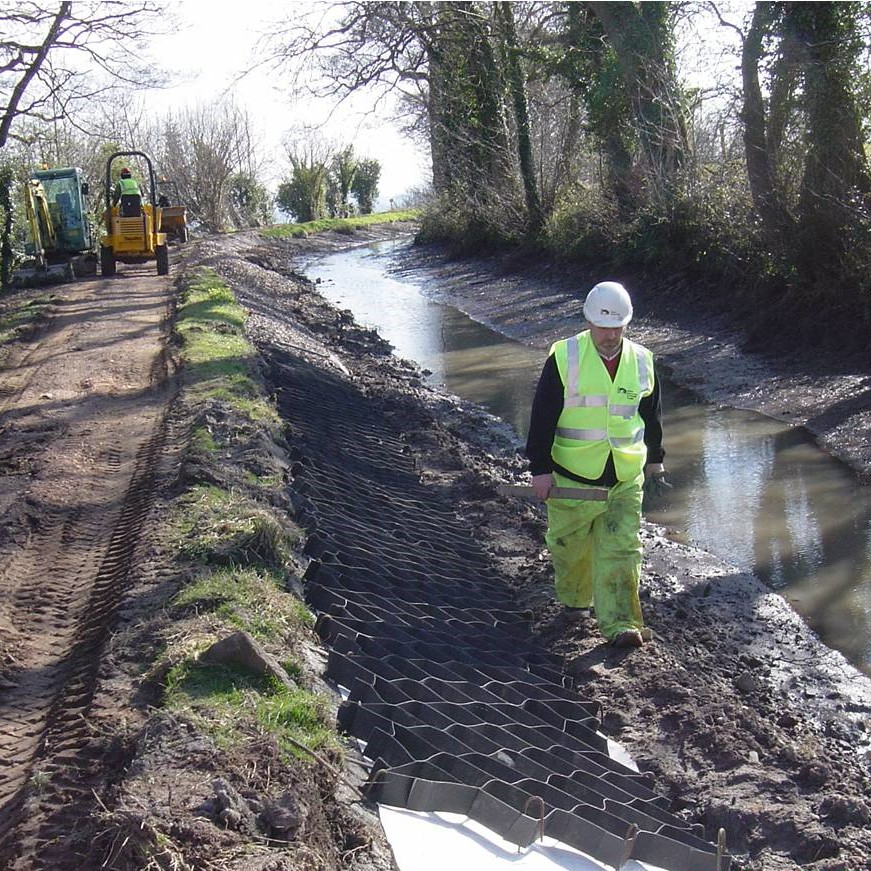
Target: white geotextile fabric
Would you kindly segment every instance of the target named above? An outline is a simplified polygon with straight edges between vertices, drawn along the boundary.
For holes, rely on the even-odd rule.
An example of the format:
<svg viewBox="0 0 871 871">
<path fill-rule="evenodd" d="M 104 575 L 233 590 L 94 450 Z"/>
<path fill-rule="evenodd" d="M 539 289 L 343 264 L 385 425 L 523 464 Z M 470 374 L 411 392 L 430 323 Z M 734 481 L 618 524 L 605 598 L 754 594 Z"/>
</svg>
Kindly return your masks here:
<svg viewBox="0 0 871 871">
<path fill-rule="evenodd" d="M 569 846 L 546 837 L 518 853 L 518 848 L 469 818 L 457 814 L 416 812 L 379 805 L 380 818 L 398 866 L 403 871 L 505 871 L 510 868 L 519 871 L 614 871 Z M 665 871 L 657 867 L 631 860 L 620 871 Z"/>
<path fill-rule="evenodd" d="M 547 837 L 522 850 L 468 817 L 456 814 L 433 812 L 419 812 L 379 805 L 380 818 L 400 871 L 505 871 L 510 868 L 519 871 L 614 871 L 568 845 Z M 609 755 L 634 771 L 638 770 L 633 760 L 621 745 L 608 739 Z M 630 860 L 619 871 L 666 871 L 659 867 Z"/>
<path fill-rule="evenodd" d="M 379 804 L 380 819 L 400 871 L 505 871 L 510 868 L 520 871 L 614 871 L 570 846 L 547 837 L 522 850 L 471 819 L 461 815 L 436 812 L 418 812 Z M 608 755 L 634 771 L 638 771 L 637 765 L 623 746 L 607 738 Z M 659 867 L 630 860 L 619 871 L 668 871 Z M 346 701 L 350 694 L 347 688 L 340 685 L 339 692 Z M 366 743 L 358 740 L 360 751 L 364 753 Z M 364 761 L 371 768 L 372 760 L 364 756 Z"/>
</svg>

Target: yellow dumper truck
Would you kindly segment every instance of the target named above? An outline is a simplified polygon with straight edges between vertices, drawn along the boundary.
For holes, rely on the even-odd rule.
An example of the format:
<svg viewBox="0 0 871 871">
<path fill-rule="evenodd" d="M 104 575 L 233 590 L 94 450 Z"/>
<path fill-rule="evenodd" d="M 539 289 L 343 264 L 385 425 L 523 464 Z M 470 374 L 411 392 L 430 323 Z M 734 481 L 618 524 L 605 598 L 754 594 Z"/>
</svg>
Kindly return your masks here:
<svg viewBox="0 0 871 871">
<path fill-rule="evenodd" d="M 178 190 L 178 185 L 173 181 L 161 178 L 158 182 L 158 203 L 161 208 L 161 221 L 159 230 L 167 235 L 167 239 L 173 239 L 180 243 L 185 243 L 188 239 L 187 216 L 186 206 L 181 203 Z"/>
<path fill-rule="evenodd" d="M 166 275 L 169 271 L 169 260 L 166 233 L 160 232 L 161 220 L 161 209 L 158 204 L 157 189 L 152 161 L 143 151 L 120 151 L 112 154 L 106 162 L 105 193 L 105 232 L 100 241 L 100 255 L 101 273 L 105 276 L 115 275 L 118 262 L 128 264 L 156 261 L 158 275 Z M 112 166 L 123 158 L 133 158 L 147 169 L 148 192 L 146 197 L 141 193 L 122 193 L 119 197 L 113 196 L 118 187 L 112 181 Z"/>
</svg>

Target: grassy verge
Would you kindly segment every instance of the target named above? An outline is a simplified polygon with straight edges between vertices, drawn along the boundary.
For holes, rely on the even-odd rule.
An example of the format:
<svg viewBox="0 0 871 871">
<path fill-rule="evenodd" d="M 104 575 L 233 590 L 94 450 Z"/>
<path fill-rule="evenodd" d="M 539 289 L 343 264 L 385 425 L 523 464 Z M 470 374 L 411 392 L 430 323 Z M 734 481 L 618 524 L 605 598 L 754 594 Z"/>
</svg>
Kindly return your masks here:
<svg viewBox="0 0 871 871">
<path fill-rule="evenodd" d="M 411 209 L 364 215 L 348 218 L 330 218 L 307 222 L 276 225 L 263 231 L 264 235 L 275 238 L 300 238 L 316 233 L 327 231 L 334 231 L 342 233 L 352 234 L 357 230 L 379 224 L 418 220 L 421 214 L 421 210 Z"/>
<path fill-rule="evenodd" d="M 338 743 L 330 723 L 327 700 L 299 686 L 291 689 L 273 677 L 237 667 L 203 663 L 198 655 L 217 638 L 242 629 L 264 645 L 284 652 L 280 665 L 294 681 L 304 681 L 303 667 L 292 649 L 301 626 L 311 625 L 311 615 L 298 600 L 283 591 L 281 572 L 250 568 L 226 568 L 206 572 L 176 596 L 169 607 L 177 625 L 186 626 L 185 640 L 165 675 L 164 707 L 198 725 L 201 730 L 210 735 L 220 749 L 228 750 L 245 742 L 249 736 L 271 735 L 279 749 L 289 756 L 300 756 L 300 744 L 314 751 L 334 751 Z"/>
<path fill-rule="evenodd" d="M 264 440 L 281 443 L 281 422 L 258 380 L 257 354 L 244 335 L 244 313 L 229 287 L 213 271 L 199 270 L 183 288 L 177 313 L 176 335 L 183 364 L 184 404 L 191 409 L 194 424 L 183 467 L 186 488 L 170 505 L 167 538 L 181 573 L 189 580 L 166 607 L 172 632 L 160 661 L 153 668 L 164 686 L 163 707 L 194 722 L 223 749 L 269 735 L 287 756 L 300 755 L 300 745 L 335 756 L 341 747 L 330 722 L 327 700 L 307 690 L 299 647 L 312 628 L 312 615 L 286 587 L 302 532 L 274 503 L 282 480 L 280 468 L 250 467 L 253 455 L 262 455 Z M 240 630 L 248 634 L 283 667 L 291 682 L 231 665 L 202 663 L 200 655 L 214 643 Z"/>
<path fill-rule="evenodd" d="M 232 409 L 254 421 L 279 423 L 273 407 L 267 402 L 256 378 L 256 354 L 244 335 L 245 312 L 238 304 L 231 290 L 211 270 L 201 270 L 183 291 L 177 314 L 176 335 L 180 342 L 186 377 L 186 387 L 192 400 L 199 403 L 226 402 Z"/>
</svg>

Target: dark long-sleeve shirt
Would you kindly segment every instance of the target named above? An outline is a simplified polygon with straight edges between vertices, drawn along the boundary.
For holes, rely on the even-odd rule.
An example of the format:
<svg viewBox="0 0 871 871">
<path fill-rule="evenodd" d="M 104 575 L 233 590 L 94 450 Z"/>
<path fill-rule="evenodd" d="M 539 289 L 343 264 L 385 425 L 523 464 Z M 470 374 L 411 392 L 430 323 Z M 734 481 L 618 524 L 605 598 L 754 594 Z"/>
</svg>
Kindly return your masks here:
<svg viewBox="0 0 871 871">
<path fill-rule="evenodd" d="M 563 410 L 565 390 L 554 355 L 550 355 L 544 365 L 534 397 L 525 452 L 529 460 L 529 469 L 533 476 L 554 472 L 582 483 L 610 487 L 617 483 L 617 479 L 612 454 L 609 454 L 603 474 L 596 480 L 585 479 L 561 467 L 552 460 L 551 453 L 557 422 Z M 662 463 L 665 455 L 662 445 L 661 398 L 659 380 L 656 376 L 654 366 L 654 388 L 650 395 L 642 398 L 639 405 L 639 413 L 645 425 L 644 439 L 647 449 L 647 464 Z"/>
</svg>

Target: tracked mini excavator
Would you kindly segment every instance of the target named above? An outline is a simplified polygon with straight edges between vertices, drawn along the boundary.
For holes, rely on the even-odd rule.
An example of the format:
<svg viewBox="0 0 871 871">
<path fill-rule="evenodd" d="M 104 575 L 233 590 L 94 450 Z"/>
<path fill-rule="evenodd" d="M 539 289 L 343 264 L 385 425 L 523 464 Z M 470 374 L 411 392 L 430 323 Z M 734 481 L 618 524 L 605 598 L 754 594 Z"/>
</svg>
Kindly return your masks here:
<svg viewBox="0 0 871 871">
<path fill-rule="evenodd" d="M 78 277 L 96 274 L 97 259 L 93 235 L 84 198 L 88 195 L 88 184 L 82 179 L 82 172 L 77 166 L 35 170 L 24 185 L 24 200 L 26 219 L 25 260 L 11 273 L 12 286 L 34 286 L 71 281 Z"/>
</svg>

